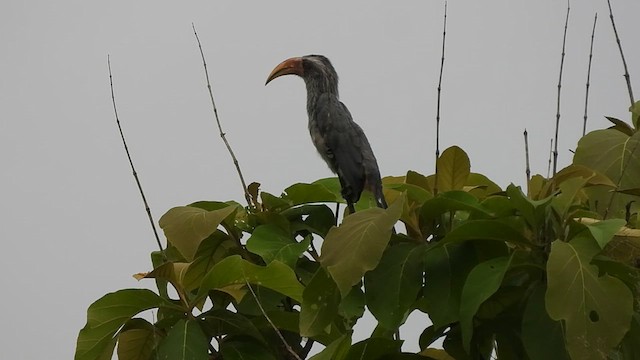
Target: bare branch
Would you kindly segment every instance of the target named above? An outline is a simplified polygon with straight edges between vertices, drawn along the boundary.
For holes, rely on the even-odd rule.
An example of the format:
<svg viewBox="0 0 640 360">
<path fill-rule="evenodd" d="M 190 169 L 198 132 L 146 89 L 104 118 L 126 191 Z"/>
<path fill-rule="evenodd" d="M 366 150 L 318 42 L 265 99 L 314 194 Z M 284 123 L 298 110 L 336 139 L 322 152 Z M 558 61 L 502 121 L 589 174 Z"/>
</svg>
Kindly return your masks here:
<svg viewBox="0 0 640 360">
<path fill-rule="evenodd" d="M 245 278 L 245 282 L 250 291 L 260 310 L 262 314 L 277 334 L 283 343 L 288 352 L 297 360 L 303 360 L 299 356 L 288 343 L 280 331 L 275 325 L 266 313 L 262 305 L 252 287 L 249 282 Z"/>
<path fill-rule="evenodd" d="M 620 40 L 615 23 L 613 14 L 611 6 L 610 0 L 607 0 L 610 14 L 610 17 L 616 40 L 620 53 L 624 68 L 625 73 L 624 74 L 626 81 L 629 95 L 631 104 L 632 105 L 635 103 L 631 84 L 627 66 Z"/>
<path fill-rule="evenodd" d="M 138 176 L 133 163 L 123 132 L 119 119 L 115 99 L 112 74 L 110 62 L 110 57 L 108 54 L 108 66 L 110 86 L 112 101 L 116 122 L 128 160 L 135 180 L 145 207 L 157 244 L 162 255 L 166 261 L 166 258 L 155 224 L 153 217 Z"/>
<path fill-rule="evenodd" d="M 553 142 L 554 144 L 553 137 L 550 141 L 550 147 L 548 164 L 547 177 L 548 178 L 550 178 L 550 174 L 552 161 L 553 151 Z"/>
<path fill-rule="evenodd" d="M 195 25 L 192 22 L 192 26 L 202 59 L 206 79 L 207 83 L 207 88 L 209 93 L 213 111 L 219 131 L 219 134 L 227 148 L 228 151 L 232 159 L 240 179 L 243 190 L 248 206 L 252 206 L 251 197 L 248 191 L 247 186 L 240 168 L 239 163 L 231 147 L 221 126 L 218 114 L 216 105 L 214 99 L 210 82 L 210 79 L 204 54 L 203 51 L 200 40 L 196 31 Z"/>
<path fill-rule="evenodd" d="M 444 13 L 443 30 L 442 45 L 441 62 L 438 85 L 437 90 L 437 103 L 436 126 L 436 149 L 435 156 L 436 154 L 435 173 L 436 173 L 434 187 L 434 196 L 438 191 L 438 169 L 437 164 L 440 154 L 439 140 L 440 130 L 440 116 L 441 94 L 441 89 L 445 55 L 446 26 L 447 18 L 447 1 L 445 1 L 444 6 Z"/>
<path fill-rule="evenodd" d="M 560 68 L 559 75 L 557 98 L 557 112 L 556 116 L 555 139 L 555 147 L 553 153 L 553 175 L 555 175 L 557 171 L 558 145 L 558 137 L 560 121 L 560 110 L 561 88 L 561 84 L 564 64 L 565 52 L 566 38 L 569 18 L 570 8 L 570 4 L 569 0 L 567 0 L 567 10 L 564 31 L 562 49 Z"/>
<path fill-rule="evenodd" d="M 595 32 L 597 20 L 597 14 L 596 12 L 594 19 L 592 32 L 591 36 L 590 49 L 588 65 L 587 76 L 586 87 L 585 100 L 583 128 L 583 137 L 586 133 L 586 129 L 588 113 L 588 101 L 589 97 L 590 79 L 590 75 L 592 62 L 593 52 L 593 48 Z"/>
<path fill-rule="evenodd" d="M 525 152 L 526 168 L 525 170 L 526 174 L 527 184 L 529 183 L 531 175 L 530 166 L 529 147 L 528 140 L 528 133 L 526 129 L 526 127 L 523 134 L 524 136 Z"/>
</svg>

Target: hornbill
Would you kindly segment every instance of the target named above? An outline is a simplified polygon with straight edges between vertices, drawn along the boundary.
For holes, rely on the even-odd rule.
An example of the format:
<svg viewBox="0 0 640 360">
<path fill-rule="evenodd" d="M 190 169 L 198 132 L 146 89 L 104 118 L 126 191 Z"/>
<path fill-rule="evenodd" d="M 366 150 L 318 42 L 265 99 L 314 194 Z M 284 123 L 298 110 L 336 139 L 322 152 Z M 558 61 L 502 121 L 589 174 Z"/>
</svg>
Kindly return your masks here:
<svg viewBox="0 0 640 360">
<path fill-rule="evenodd" d="M 348 108 L 339 100 L 338 87 L 338 76 L 329 59 L 321 55 L 308 55 L 288 59 L 276 66 L 269 76 L 265 85 L 277 77 L 292 74 L 300 76 L 305 82 L 307 90 L 307 109 L 309 121 L 308 126 L 312 140 L 317 150 L 333 172 L 337 174 L 341 185 L 341 194 L 347 203 L 350 213 L 355 212 L 354 205 L 359 199 L 364 188 L 374 194 L 377 205 L 383 209 L 387 206 L 382 190 L 381 177 L 376 159 L 369 143 L 361 127 L 354 122 Z"/>
</svg>

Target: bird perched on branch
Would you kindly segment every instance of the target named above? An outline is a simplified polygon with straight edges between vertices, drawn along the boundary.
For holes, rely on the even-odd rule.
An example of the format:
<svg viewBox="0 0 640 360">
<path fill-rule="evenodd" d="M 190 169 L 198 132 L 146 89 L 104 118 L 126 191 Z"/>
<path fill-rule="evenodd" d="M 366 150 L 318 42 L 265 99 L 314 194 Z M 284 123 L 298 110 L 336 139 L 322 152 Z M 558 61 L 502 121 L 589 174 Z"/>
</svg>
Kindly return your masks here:
<svg viewBox="0 0 640 360">
<path fill-rule="evenodd" d="M 341 185 L 341 194 L 346 201 L 350 212 L 355 212 L 354 205 L 359 199 L 363 190 L 366 189 L 372 192 L 379 207 L 386 209 L 387 205 L 382 190 L 381 177 L 376 159 L 369 143 L 361 127 L 355 123 L 347 107 L 339 100 L 338 85 L 338 76 L 329 59 L 321 55 L 308 55 L 288 59 L 276 66 L 269 76 L 265 85 L 278 77 L 291 74 L 300 76 L 305 82 L 307 90 L 307 110 L 309 119 L 308 126 L 312 140 L 317 150 L 333 172 L 337 174 Z"/>
</svg>

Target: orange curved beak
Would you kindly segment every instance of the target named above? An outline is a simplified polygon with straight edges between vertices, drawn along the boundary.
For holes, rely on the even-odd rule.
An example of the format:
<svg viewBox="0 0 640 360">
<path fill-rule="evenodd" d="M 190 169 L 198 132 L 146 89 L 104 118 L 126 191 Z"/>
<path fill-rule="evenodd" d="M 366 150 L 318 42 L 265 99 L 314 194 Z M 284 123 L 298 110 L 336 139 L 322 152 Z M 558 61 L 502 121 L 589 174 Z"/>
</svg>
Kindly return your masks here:
<svg viewBox="0 0 640 360">
<path fill-rule="evenodd" d="M 304 73 L 302 65 L 302 57 L 293 57 L 295 58 L 290 58 L 284 61 L 275 67 L 268 77 L 265 86 L 274 79 L 281 76 L 286 75 L 292 74 L 300 76 L 303 76 Z"/>
</svg>

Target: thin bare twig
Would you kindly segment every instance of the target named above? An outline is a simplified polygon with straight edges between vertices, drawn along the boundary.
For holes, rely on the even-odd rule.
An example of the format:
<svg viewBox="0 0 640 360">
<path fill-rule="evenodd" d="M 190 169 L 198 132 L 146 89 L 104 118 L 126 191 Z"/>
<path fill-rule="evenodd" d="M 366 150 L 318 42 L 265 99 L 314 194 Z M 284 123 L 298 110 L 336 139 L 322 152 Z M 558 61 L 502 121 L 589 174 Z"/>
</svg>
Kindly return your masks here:
<svg viewBox="0 0 640 360">
<path fill-rule="evenodd" d="M 586 89 L 585 98 L 585 102 L 583 128 L 583 137 L 586 133 L 586 130 L 588 114 L 588 101 L 589 97 L 590 79 L 590 75 L 592 62 L 593 52 L 593 48 L 595 32 L 597 20 L 597 14 L 596 12 L 594 19 L 591 37 L 589 58 L 587 74 Z"/>
<path fill-rule="evenodd" d="M 145 207 L 157 244 L 162 255 L 166 261 L 166 258 L 155 224 L 153 217 L 138 176 L 133 163 L 124 135 L 119 119 L 115 99 L 112 74 L 110 62 L 110 57 L 108 54 L 108 66 L 110 86 L 112 101 L 116 122 L 128 160 L 135 180 Z"/>
<path fill-rule="evenodd" d="M 609 10 L 610 14 L 610 17 L 616 40 L 620 53 L 624 68 L 625 73 L 624 74 L 626 81 L 629 95 L 631 104 L 632 105 L 635 103 L 631 84 L 627 66 L 620 40 L 615 23 L 613 14 L 611 6 L 610 0 L 607 0 Z"/>
<path fill-rule="evenodd" d="M 550 148 L 548 164 L 547 177 L 548 178 L 550 178 L 550 174 L 552 161 L 553 151 L 553 142 L 554 144 L 553 137 L 550 141 Z"/>
<path fill-rule="evenodd" d="M 260 310 L 262 314 L 277 334 L 283 343 L 288 352 L 297 360 L 303 360 L 299 356 L 288 343 L 280 331 L 275 325 L 266 313 L 257 296 L 247 279 L 245 279 L 245 282 L 250 291 Z"/>
<path fill-rule="evenodd" d="M 531 176 L 530 165 L 529 149 L 528 138 L 528 133 L 526 129 L 526 127 L 523 134 L 524 135 L 525 153 L 526 166 L 525 173 L 526 171 L 527 185 L 530 181 L 530 174 Z"/>
<path fill-rule="evenodd" d="M 440 130 L 440 117 L 441 95 L 441 89 L 445 55 L 446 26 L 447 18 L 447 1 L 445 1 L 444 6 L 444 13 L 443 30 L 442 45 L 441 62 L 438 85 L 437 90 L 437 103 L 436 126 L 436 149 L 435 156 L 436 154 L 435 170 L 434 195 L 438 193 L 438 167 L 437 165 L 440 154 L 439 140 Z"/>
<path fill-rule="evenodd" d="M 208 71 L 206 62 L 201 43 L 194 24 L 192 22 L 192 26 L 202 59 L 207 85 L 213 112 L 214 114 L 219 131 L 219 134 L 227 148 L 228 151 L 232 159 L 240 179 L 246 201 L 247 201 L 248 206 L 252 206 L 251 197 L 248 191 L 247 186 L 240 168 L 239 163 L 231 147 L 221 126 L 218 114 L 216 105 L 214 99 Z"/>
<path fill-rule="evenodd" d="M 558 137 L 560 121 L 560 114 L 561 84 L 562 78 L 565 53 L 566 38 L 569 18 L 570 8 L 570 4 L 569 0 L 567 0 L 567 10 L 564 31 L 562 49 L 560 68 L 559 75 L 557 98 L 557 112 L 556 116 L 555 139 L 555 147 L 553 153 L 553 175 L 555 175 L 557 171 L 558 145 Z"/>
</svg>

